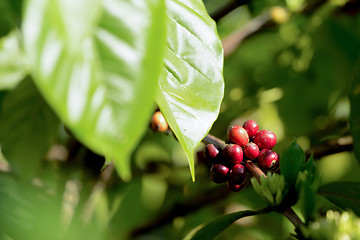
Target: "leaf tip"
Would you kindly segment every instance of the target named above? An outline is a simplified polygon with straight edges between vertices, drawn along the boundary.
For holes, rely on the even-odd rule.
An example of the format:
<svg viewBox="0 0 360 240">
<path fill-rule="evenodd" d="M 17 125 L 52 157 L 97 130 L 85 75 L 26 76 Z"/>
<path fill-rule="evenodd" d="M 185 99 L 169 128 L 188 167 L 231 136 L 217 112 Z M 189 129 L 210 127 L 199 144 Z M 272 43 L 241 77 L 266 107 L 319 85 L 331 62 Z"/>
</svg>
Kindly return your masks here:
<svg viewBox="0 0 360 240">
<path fill-rule="evenodd" d="M 113 159 L 114 165 L 117 172 L 120 177 L 123 181 L 128 182 L 131 180 L 132 176 L 131 172 L 130 161 L 129 157 L 125 156 L 127 157 L 117 157 Z M 106 159 L 109 159 L 107 156 Z"/>
</svg>

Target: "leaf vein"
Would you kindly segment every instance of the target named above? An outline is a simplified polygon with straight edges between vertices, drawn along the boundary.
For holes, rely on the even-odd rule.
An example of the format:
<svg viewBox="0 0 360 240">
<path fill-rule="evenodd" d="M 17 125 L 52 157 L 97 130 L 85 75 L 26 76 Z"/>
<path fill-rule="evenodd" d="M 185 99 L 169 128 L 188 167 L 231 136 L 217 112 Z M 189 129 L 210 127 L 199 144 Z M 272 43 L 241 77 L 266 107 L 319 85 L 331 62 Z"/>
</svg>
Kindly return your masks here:
<svg viewBox="0 0 360 240">
<path fill-rule="evenodd" d="M 201 38 L 187 28 L 181 23 L 174 18 L 168 15 L 168 17 L 174 21 L 179 25 L 189 32 L 192 35 L 200 41 L 211 53 L 211 54 L 215 60 L 216 63 L 218 61 L 215 59 L 217 59 L 216 55 L 210 47 L 206 44 L 204 42 Z"/>
<path fill-rule="evenodd" d="M 203 76 L 209 81 L 211 80 L 202 72 L 187 61 L 184 60 L 181 56 L 177 55 L 175 51 L 168 46 L 168 49 L 180 60 L 184 62 L 193 69 L 198 72 Z"/>
</svg>

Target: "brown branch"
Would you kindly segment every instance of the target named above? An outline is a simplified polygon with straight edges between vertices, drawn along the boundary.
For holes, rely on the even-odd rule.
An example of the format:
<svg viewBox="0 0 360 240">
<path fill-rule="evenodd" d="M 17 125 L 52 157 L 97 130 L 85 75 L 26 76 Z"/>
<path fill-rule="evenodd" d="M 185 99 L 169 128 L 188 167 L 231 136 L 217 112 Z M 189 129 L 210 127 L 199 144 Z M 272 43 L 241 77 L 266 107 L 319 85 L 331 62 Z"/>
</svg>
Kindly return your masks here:
<svg viewBox="0 0 360 240">
<path fill-rule="evenodd" d="M 224 56 L 225 58 L 231 55 L 245 39 L 250 37 L 251 36 L 272 25 L 273 21 L 271 19 L 271 15 L 269 11 L 267 11 L 247 23 L 243 28 L 237 30 L 223 40 L 222 43 L 224 51 Z"/>
<path fill-rule="evenodd" d="M 272 18 L 271 10 L 269 10 L 256 17 L 250 21 L 243 27 L 235 31 L 227 37 L 222 41 L 224 52 L 224 58 L 230 56 L 238 47 L 244 40 L 262 31 L 262 30 L 270 28 L 277 25 L 276 20 Z M 312 1 L 305 5 L 303 9 L 298 14 L 301 15 L 311 14 L 328 2 L 325 0 L 318 0 L 316 1 Z"/>
<path fill-rule="evenodd" d="M 189 199 L 183 203 L 177 203 L 169 210 L 160 215 L 155 219 L 153 219 L 147 223 L 133 230 L 130 234 L 132 239 L 133 238 L 151 230 L 170 223 L 177 217 L 184 216 L 201 208 L 212 204 L 216 204 L 216 202 L 225 197 L 229 194 L 228 188 L 225 185 L 212 189 L 204 193 L 203 192 Z"/>
<path fill-rule="evenodd" d="M 225 148 L 226 144 L 224 141 L 210 134 L 206 134 L 208 135 L 206 136 L 205 137 L 202 141 L 203 142 L 206 144 L 213 144 L 218 146 L 222 148 L 223 149 Z"/>
<path fill-rule="evenodd" d="M 248 3 L 250 1 L 248 0 L 233 0 L 231 1 L 221 8 L 215 11 L 214 13 L 210 14 L 210 15 L 215 22 L 217 22 L 224 17 L 239 7 L 244 5 Z"/>
<path fill-rule="evenodd" d="M 249 172 L 256 178 L 259 183 L 260 183 L 260 179 L 262 175 L 263 176 L 266 177 L 265 173 L 259 168 L 250 160 L 247 160 L 244 165 Z"/>
<path fill-rule="evenodd" d="M 342 152 L 351 151 L 353 151 L 353 140 L 352 136 L 347 136 L 341 137 L 339 138 L 331 139 L 323 143 L 316 145 L 313 146 L 308 150 L 306 152 L 307 159 L 312 154 L 315 159 L 319 159 L 326 156 Z"/>
<path fill-rule="evenodd" d="M 297 214 L 295 213 L 291 207 L 289 207 L 285 208 L 281 213 L 296 227 L 294 228 L 298 228 L 302 225 L 304 225 L 304 224 Z"/>
</svg>

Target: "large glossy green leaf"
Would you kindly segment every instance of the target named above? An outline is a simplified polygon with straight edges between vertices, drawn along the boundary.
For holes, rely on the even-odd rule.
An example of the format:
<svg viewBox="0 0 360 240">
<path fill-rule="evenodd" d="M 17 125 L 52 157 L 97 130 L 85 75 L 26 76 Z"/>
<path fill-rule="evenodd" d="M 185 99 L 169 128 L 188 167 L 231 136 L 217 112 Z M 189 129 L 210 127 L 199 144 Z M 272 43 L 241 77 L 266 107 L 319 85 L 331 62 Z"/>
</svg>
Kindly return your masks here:
<svg viewBox="0 0 360 240">
<path fill-rule="evenodd" d="M 218 115 L 221 101 L 223 97 L 224 86 L 222 73 L 223 69 L 223 53 L 221 43 L 217 34 L 215 23 L 208 15 L 204 6 L 201 0 L 189 1 L 167 0 L 167 47 L 165 51 L 165 56 L 164 65 L 156 98 L 158 104 L 165 117 L 180 143 L 187 154 L 191 173 L 194 181 L 194 149 L 207 134 Z"/>
<path fill-rule="evenodd" d="M 360 182 L 333 182 L 335 183 L 330 183 L 322 186 L 318 188 L 318 193 L 336 205 L 345 210 L 351 209 L 356 215 L 360 216 Z"/>
<path fill-rule="evenodd" d="M 65 123 L 72 130 L 79 140 L 96 152 L 114 160 L 117 170 L 124 179 L 130 179 L 129 156 L 145 130 L 154 106 L 154 98 L 163 58 L 163 49 L 165 45 L 165 8 L 163 0 L 79 0 L 75 1 L 65 0 L 28 0 L 23 21 L 25 49 L 35 77 L 36 83 L 50 104 Z"/>
<path fill-rule="evenodd" d="M 13 31 L 8 35 L 0 39 L 0 90 L 13 88 L 19 81 L 23 79 L 26 74 L 26 69 L 24 61 L 23 55 L 20 49 L 20 42 L 19 35 L 20 35 L 18 31 Z"/>
<path fill-rule="evenodd" d="M 4 97 L 0 119 L 0 142 L 3 153 L 9 162 L 12 169 L 15 173 L 25 177 L 31 177 L 50 146 L 54 141 L 59 128 L 59 120 L 47 104 L 30 78 L 26 78 L 12 91 Z"/>
<path fill-rule="evenodd" d="M 354 153 L 359 162 L 360 162 L 360 103 L 360 69 L 358 69 L 355 77 L 353 81 L 351 90 L 349 95 L 350 103 L 350 118 L 349 120 L 350 130 L 353 137 L 354 143 Z"/>
<path fill-rule="evenodd" d="M 258 211 L 250 211 L 250 210 L 231 213 L 217 218 L 205 224 L 199 226 L 191 231 L 184 239 L 185 240 L 205 240 L 203 239 L 209 240 L 213 239 L 219 234 L 232 224 L 232 223 L 241 218 L 255 215 L 263 213 L 270 211 L 270 208 L 265 208 L 265 209 Z"/>
</svg>

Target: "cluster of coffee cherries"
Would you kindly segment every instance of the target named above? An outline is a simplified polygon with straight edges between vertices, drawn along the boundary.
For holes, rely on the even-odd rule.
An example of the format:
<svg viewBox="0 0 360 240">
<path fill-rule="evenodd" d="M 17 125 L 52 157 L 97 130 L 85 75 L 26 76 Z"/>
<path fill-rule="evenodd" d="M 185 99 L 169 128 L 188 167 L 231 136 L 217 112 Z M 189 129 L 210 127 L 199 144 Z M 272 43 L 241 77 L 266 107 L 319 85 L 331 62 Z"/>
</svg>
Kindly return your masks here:
<svg viewBox="0 0 360 240">
<path fill-rule="evenodd" d="M 272 150 L 276 143 L 277 139 L 276 135 L 270 130 L 259 130 L 259 125 L 253 120 L 247 120 L 242 126 L 236 125 L 229 127 L 227 134 L 227 140 L 226 145 L 222 148 L 213 144 L 207 144 L 204 149 L 204 155 L 206 160 L 211 164 L 210 175 L 212 181 L 216 183 L 226 183 L 230 191 L 238 192 L 245 188 L 248 171 L 243 164 L 248 160 L 250 160 L 257 164 L 259 168 L 266 172 L 267 171 L 275 171 L 279 165 L 279 157 L 277 153 Z"/>
</svg>

